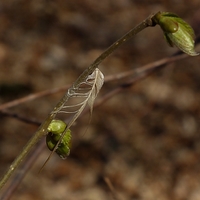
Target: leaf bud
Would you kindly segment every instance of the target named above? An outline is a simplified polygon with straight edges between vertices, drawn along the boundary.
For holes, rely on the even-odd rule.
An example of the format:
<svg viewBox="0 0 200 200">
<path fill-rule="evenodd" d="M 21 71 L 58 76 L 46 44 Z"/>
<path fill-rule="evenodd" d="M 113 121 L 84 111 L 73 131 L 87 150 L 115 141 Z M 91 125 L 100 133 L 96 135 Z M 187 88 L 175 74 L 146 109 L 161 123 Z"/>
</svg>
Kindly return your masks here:
<svg viewBox="0 0 200 200">
<path fill-rule="evenodd" d="M 191 26 L 181 18 L 175 14 L 167 12 L 157 12 L 159 13 L 155 14 L 152 20 L 157 24 L 160 25 L 160 26 L 164 33 L 165 38 L 169 45 L 173 47 L 174 45 L 182 51 L 191 56 L 196 56 L 200 54 L 194 51 L 194 41 L 195 35 L 193 30 Z"/>
<path fill-rule="evenodd" d="M 60 120 L 52 120 L 48 128 L 48 133 L 46 137 L 46 142 L 47 146 L 51 152 L 54 148 L 60 139 L 60 138 L 66 127 L 66 123 Z M 69 128 L 63 137 L 56 150 L 54 151 L 63 159 L 64 159 L 70 154 L 71 140 L 71 130 L 70 132 Z"/>
</svg>

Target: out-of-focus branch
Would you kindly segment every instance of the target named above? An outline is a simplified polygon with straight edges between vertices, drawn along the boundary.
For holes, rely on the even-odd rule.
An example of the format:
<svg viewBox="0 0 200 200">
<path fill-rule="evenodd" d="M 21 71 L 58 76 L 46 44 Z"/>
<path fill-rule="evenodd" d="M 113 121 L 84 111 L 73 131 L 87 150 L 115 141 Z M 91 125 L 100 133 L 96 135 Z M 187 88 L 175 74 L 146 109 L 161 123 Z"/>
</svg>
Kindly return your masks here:
<svg viewBox="0 0 200 200">
<path fill-rule="evenodd" d="M 66 91 L 69 87 L 71 85 L 65 85 L 65 86 L 57 88 L 45 90 L 37 93 L 31 94 L 27 96 L 17 99 L 14 100 L 0 105 L 0 111 L 3 110 L 7 109 L 11 107 L 16 106 L 23 103 L 34 100 L 38 98 L 43 97 L 45 96 L 54 94 L 59 92 Z"/>
</svg>

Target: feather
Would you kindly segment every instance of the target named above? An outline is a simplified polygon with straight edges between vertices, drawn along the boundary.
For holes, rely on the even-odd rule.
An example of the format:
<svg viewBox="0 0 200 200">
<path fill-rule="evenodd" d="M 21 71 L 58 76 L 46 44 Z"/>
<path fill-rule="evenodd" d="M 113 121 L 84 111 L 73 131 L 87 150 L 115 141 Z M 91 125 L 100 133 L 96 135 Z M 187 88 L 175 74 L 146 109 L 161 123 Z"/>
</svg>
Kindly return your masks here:
<svg viewBox="0 0 200 200">
<path fill-rule="evenodd" d="M 91 83 L 92 87 L 90 93 L 88 97 L 89 97 L 88 100 L 88 104 L 90 108 L 91 114 L 92 114 L 94 102 L 104 82 L 104 76 L 101 71 L 97 68 L 96 69 L 91 75 L 89 75 L 86 81 Z"/>
<path fill-rule="evenodd" d="M 73 86 L 70 88 L 68 90 L 63 101 L 56 107 L 52 113 L 56 116 L 56 115 L 60 113 L 64 113 L 72 115 L 70 120 L 67 124 L 67 125 L 58 142 L 55 146 L 53 150 L 47 159 L 45 163 L 49 160 L 51 156 L 56 150 L 67 132 L 80 115 L 86 106 L 87 104 L 90 108 L 90 110 L 91 114 L 92 114 L 94 102 L 104 82 L 104 76 L 102 72 L 97 68 L 96 68 L 93 73 L 88 76 L 81 82 L 75 87 Z"/>
<path fill-rule="evenodd" d="M 94 72 L 87 77 L 86 80 L 80 83 L 77 88 L 70 88 L 68 91 L 69 98 L 80 98 L 79 102 L 74 104 L 68 105 L 67 106 L 67 101 L 65 104 L 59 112 L 70 113 L 74 113 L 69 123 L 68 124 L 67 128 L 70 128 L 71 126 L 76 120 L 80 115 L 86 106 L 87 104 L 90 108 L 91 113 L 92 113 L 94 102 L 104 82 L 104 76 L 102 72 L 97 68 L 96 68 Z"/>
</svg>

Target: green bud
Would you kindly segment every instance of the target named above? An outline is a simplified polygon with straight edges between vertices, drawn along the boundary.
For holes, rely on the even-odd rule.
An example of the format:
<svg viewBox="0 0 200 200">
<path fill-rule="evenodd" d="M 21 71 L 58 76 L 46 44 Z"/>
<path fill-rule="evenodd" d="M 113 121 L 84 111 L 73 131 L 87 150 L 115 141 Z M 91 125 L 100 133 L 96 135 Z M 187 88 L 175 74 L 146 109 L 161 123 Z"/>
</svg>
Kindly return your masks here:
<svg viewBox="0 0 200 200">
<path fill-rule="evenodd" d="M 66 123 L 61 120 L 54 120 L 56 119 L 52 120 L 52 121 L 48 127 L 48 132 L 50 132 L 54 134 L 64 133 L 62 132 L 64 131 L 66 127 Z"/>
<path fill-rule="evenodd" d="M 165 38 L 169 45 L 173 47 L 174 45 L 181 50 L 187 54 L 192 56 L 196 56 L 200 54 L 194 51 L 194 39 L 195 35 L 193 30 L 191 26 L 178 16 L 172 13 L 166 12 L 158 12 L 153 18 L 152 20 L 157 24 L 159 24 L 164 33 Z"/>
<path fill-rule="evenodd" d="M 46 137 L 46 143 L 48 148 L 52 151 L 56 145 L 60 138 L 66 127 L 66 123 L 60 120 L 52 120 L 48 128 L 48 134 Z M 68 129 L 62 140 L 55 151 L 62 159 L 64 159 L 70 154 L 71 140 L 71 131 L 69 130 Z"/>
</svg>

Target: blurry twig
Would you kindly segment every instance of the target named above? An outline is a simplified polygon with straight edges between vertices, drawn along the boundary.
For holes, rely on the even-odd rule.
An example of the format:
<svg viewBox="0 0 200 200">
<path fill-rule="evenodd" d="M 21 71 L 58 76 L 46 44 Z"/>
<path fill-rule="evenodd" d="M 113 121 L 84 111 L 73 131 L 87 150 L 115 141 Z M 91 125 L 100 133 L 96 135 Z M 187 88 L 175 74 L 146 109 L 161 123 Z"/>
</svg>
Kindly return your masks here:
<svg viewBox="0 0 200 200">
<path fill-rule="evenodd" d="M 132 76 L 137 76 L 138 74 L 145 73 L 150 70 L 153 70 L 164 65 L 174 62 L 178 60 L 180 60 L 189 57 L 187 54 L 176 54 L 178 55 L 169 56 L 171 57 L 166 57 L 162 59 L 156 61 L 145 65 L 141 67 L 131 70 L 114 75 L 107 76 L 105 80 L 106 80 L 106 82 L 117 80 L 118 80 L 129 77 L 129 76 L 134 77 Z"/>
<path fill-rule="evenodd" d="M 104 176 L 104 180 L 108 187 L 111 193 L 112 197 L 113 200 L 120 200 L 119 196 L 116 191 L 114 187 L 109 178 L 105 177 Z"/>
<path fill-rule="evenodd" d="M 176 55 L 169 57 L 164 58 L 160 60 L 150 63 L 139 68 L 122 73 L 116 75 L 112 75 L 106 78 L 107 82 L 117 80 L 119 80 L 129 76 L 130 78 L 122 83 L 112 90 L 99 99 L 95 104 L 94 107 L 97 107 L 104 103 L 109 99 L 115 95 L 119 93 L 123 90 L 127 88 L 132 86 L 139 81 L 155 71 L 158 68 L 163 67 L 168 64 L 174 62 L 188 57 L 188 55 L 184 54 L 176 54 Z M 84 110 L 82 114 L 84 114 L 88 112 L 89 110 L 89 108 L 88 108 Z"/>
<path fill-rule="evenodd" d="M 16 106 L 20 104 L 25 103 L 25 102 L 35 100 L 35 99 L 49 95 L 50 95 L 60 92 L 65 91 L 69 88 L 69 84 L 62 87 L 52 89 L 44 90 L 44 91 L 32 94 L 29 95 L 18 99 L 16 99 L 7 103 L 1 104 L 0 106 L 0 110 L 4 110 L 11 107 Z"/>
<path fill-rule="evenodd" d="M 174 62 L 181 59 L 189 57 L 187 54 L 178 54 L 176 55 L 164 58 L 154 62 L 150 63 L 138 68 L 124 72 L 113 75 L 108 76 L 105 78 L 105 82 L 107 82 L 119 80 L 135 75 L 136 76 L 141 73 L 143 73 L 147 71 L 162 66 L 160 65 L 165 65 L 169 63 Z M 69 88 L 69 84 L 65 86 L 53 89 L 51 89 L 36 93 L 26 96 L 22 98 L 17 99 L 4 104 L 0 105 L 0 111 L 3 110 L 7 109 L 11 107 L 16 106 L 20 104 L 24 103 L 28 101 L 34 100 L 41 97 L 54 94 L 59 92 L 64 91 Z M 7 115 L 9 115 L 8 112 Z"/>
<path fill-rule="evenodd" d="M 12 117 L 17 119 L 26 123 L 37 125 L 38 125 L 38 126 L 42 123 L 34 119 L 27 118 L 18 114 L 9 112 L 4 110 L 2 111 L 0 111 L 0 115 Z"/>
<path fill-rule="evenodd" d="M 109 82 L 119 80 L 126 78 L 126 81 L 125 81 L 119 85 L 119 86 L 108 93 L 102 98 L 97 102 L 95 103 L 95 107 L 102 104 L 105 101 L 121 91 L 126 87 L 130 86 L 136 82 L 149 75 L 149 73 L 150 73 L 158 68 L 166 65 L 173 62 L 189 57 L 187 54 L 175 54 L 175 55 L 161 59 L 157 61 L 150 63 L 138 68 L 124 72 L 113 75 L 107 76 L 105 79 L 105 83 Z M 27 96 L 7 103 L 0 106 L 0 114 L 7 116 L 13 117 L 22 121 L 27 122 L 25 123 L 35 124 L 39 125 L 41 123 L 33 119 L 28 119 L 24 117 L 17 114 L 13 113 L 3 110 L 1 112 L 1 109 L 7 108 L 18 105 L 18 104 L 44 96 L 56 93 L 61 91 L 69 87 L 70 86 L 64 86 L 64 87 L 48 90 L 30 95 Z M 82 112 L 88 112 L 87 108 L 86 110 Z M 127 79 L 128 77 L 131 77 L 127 80 Z"/>
</svg>

